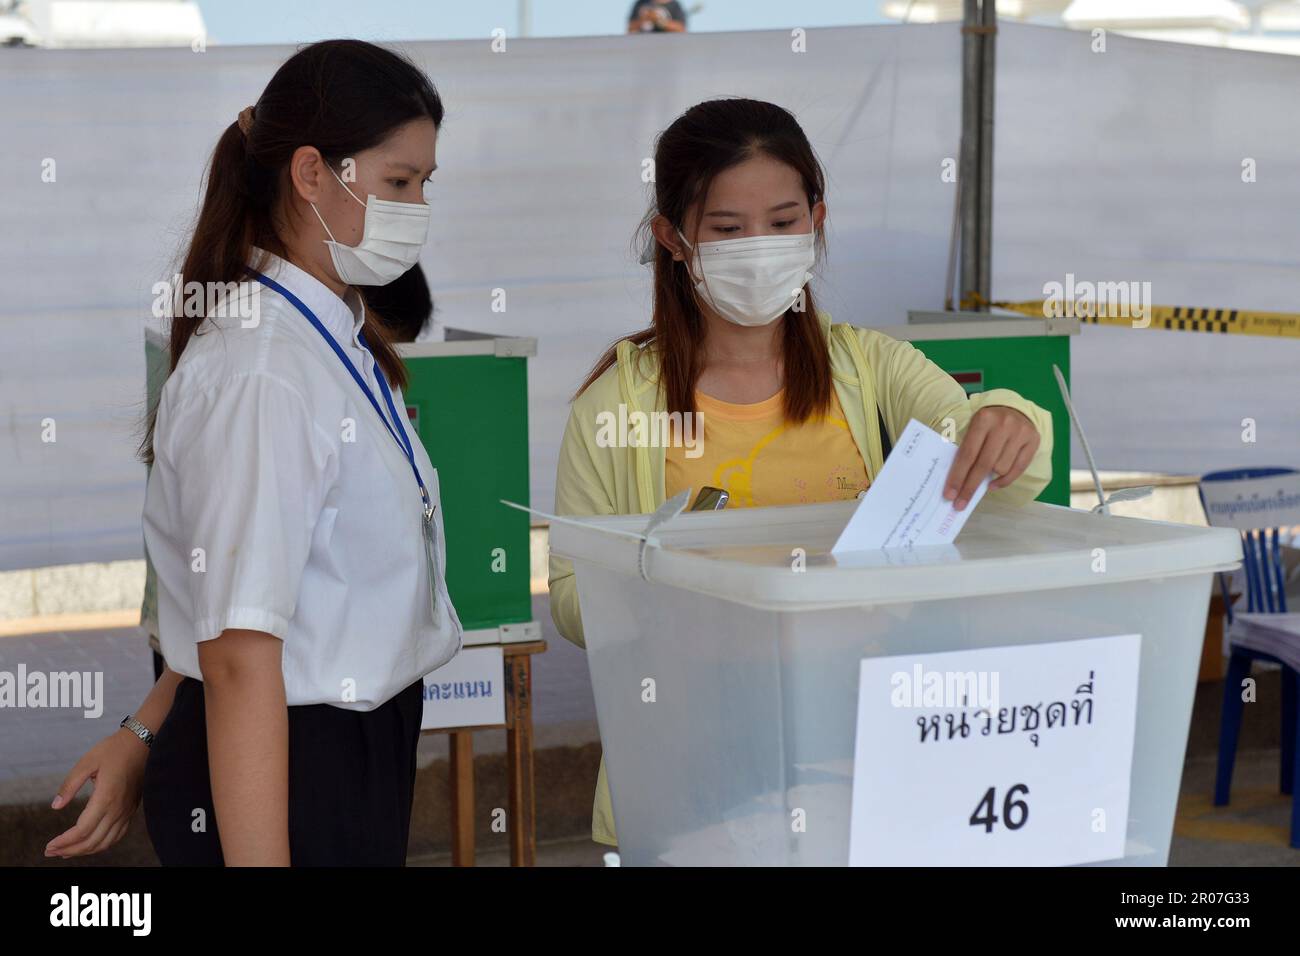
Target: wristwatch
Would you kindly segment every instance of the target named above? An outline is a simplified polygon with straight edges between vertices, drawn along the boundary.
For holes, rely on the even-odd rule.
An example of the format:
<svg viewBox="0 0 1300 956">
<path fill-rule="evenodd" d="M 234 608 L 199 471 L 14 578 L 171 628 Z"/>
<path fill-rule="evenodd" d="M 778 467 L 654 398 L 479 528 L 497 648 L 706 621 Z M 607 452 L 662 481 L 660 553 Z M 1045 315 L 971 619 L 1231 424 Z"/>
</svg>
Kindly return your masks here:
<svg viewBox="0 0 1300 956">
<path fill-rule="evenodd" d="M 128 714 L 122 720 L 119 726 L 127 729 L 140 738 L 146 745 L 151 747 L 155 737 L 154 733 L 147 728 L 130 714 Z"/>
</svg>

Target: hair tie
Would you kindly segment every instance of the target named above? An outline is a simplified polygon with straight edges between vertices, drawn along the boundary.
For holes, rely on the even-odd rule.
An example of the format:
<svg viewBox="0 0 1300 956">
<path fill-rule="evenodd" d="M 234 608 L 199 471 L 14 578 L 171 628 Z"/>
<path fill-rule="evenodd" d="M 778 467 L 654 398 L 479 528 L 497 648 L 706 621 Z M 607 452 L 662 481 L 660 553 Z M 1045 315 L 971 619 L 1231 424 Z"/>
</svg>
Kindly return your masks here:
<svg viewBox="0 0 1300 956">
<path fill-rule="evenodd" d="M 237 123 L 242 134 L 247 137 L 254 120 L 254 106 L 250 105 L 243 110 L 238 114 Z"/>
</svg>

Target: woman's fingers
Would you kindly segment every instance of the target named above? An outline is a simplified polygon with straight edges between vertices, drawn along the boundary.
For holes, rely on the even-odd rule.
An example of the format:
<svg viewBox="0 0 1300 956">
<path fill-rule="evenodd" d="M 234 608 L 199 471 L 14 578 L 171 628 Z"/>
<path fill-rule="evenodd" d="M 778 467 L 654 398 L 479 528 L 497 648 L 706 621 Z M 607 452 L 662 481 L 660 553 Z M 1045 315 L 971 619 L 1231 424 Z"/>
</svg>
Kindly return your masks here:
<svg viewBox="0 0 1300 956">
<path fill-rule="evenodd" d="M 1031 462 L 1041 440 L 1034 425 L 1023 413 L 1011 408 L 997 406 L 980 409 L 972 418 L 946 483 L 945 498 L 952 500 L 955 510 L 962 510 L 986 476 L 994 476 L 989 488 L 1003 488 L 1017 480 Z"/>
<path fill-rule="evenodd" d="M 99 849 L 100 851 L 108 849 L 120 841 L 129 829 L 132 817 L 128 815 L 122 818 L 110 833 Z"/>
<path fill-rule="evenodd" d="M 952 497 L 954 508 L 959 511 L 965 507 L 982 481 L 993 471 L 1009 440 L 1008 431 L 1000 417 L 995 415 L 985 415 L 983 410 L 973 418 L 960 447 L 948 480 L 948 488 L 957 487 Z M 965 464 L 965 472 L 958 473 L 958 466 Z M 945 497 L 949 497 L 946 488 Z"/>
<path fill-rule="evenodd" d="M 47 843 L 45 851 L 46 856 L 63 855 L 69 847 L 84 842 L 93 832 L 106 815 L 108 802 L 106 794 L 97 786 L 92 792 L 89 800 L 73 826 Z"/>
<path fill-rule="evenodd" d="M 1009 485 L 1019 478 L 1032 460 L 1041 442 L 1037 429 L 1029 419 L 1021 413 L 1010 409 L 1004 409 L 1008 440 L 1003 458 L 996 464 L 994 469 L 999 477 L 991 487 L 1000 488 Z"/>
<path fill-rule="evenodd" d="M 1005 484 L 1009 484 L 1020 476 L 1021 472 L 1015 470 L 1015 465 L 1018 461 L 1024 448 L 1024 442 L 1018 437 L 1011 437 L 1002 448 L 1002 452 L 993 463 L 993 480 L 989 484 L 989 488 L 1000 488 Z"/>
<path fill-rule="evenodd" d="M 110 820 L 105 833 L 96 841 L 90 844 L 82 851 L 81 855 L 90 855 L 102 852 L 118 842 L 129 824 L 130 816 Z"/>
<path fill-rule="evenodd" d="M 108 814 L 101 811 L 99 815 L 92 826 L 87 827 L 88 833 L 84 838 L 69 845 L 64 846 L 58 855 L 65 858 L 88 855 L 96 851 L 99 844 L 119 819 L 115 814 Z"/>
<path fill-rule="evenodd" d="M 61 783 L 51 804 L 51 809 L 60 809 L 73 799 L 88 779 L 92 777 L 96 769 L 96 764 L 87 757 L 80 759 Z"/>
<path fill-rule="evenodd" d="M 997 429 L 987 434 L 975 463 L 967 474 L 953 504 L 954 509 L 960 511 L 966 506 L 983 480 L 995 471 L 995 464 L 1001 456 L 1008 440 L 1006 434 Z"/>
<path fill-rule="evenodd" d="M 49 842 L 45 849 L 45 856 L 62 856 L 69 855 L 71 848 L 85 843 L 105 817 L 104 811 L 97 808 L 92 812 L 88 804 L 75 825 Z"/>
<path fill-rule="evenodd" d="M 1018 479 L 1024 472 L 1032 460 L 1037 450 L 1038 440 L 1033 440 L 1023 445 L 1016 456 L 1012 465 L 1005 471 L 998 469 L 1000 476 L 990 487 L 997 488 L 1006 487 Z"/>
<path fill-rule="evenodd" d="M 124 731 L 105 738 L 78 761 L 59 787 L 51 806 L 56 809 L 67 806 L 88 780 L 92 782 L 92 790 L 86 804 L 74 825 L 48 842 L 45 849 L 45 856 L 72 857 L 98 852 L 116 842 L 126 830 L 139 802 L 139 778 L 143 771 L 145 749 L 138 740 Z"/>
<path fill-rule="evenodd" d="M 961 442 L 945 483 L 944 498 L 948 500 L 960 499 L 959 492 L 965 485 L 971 470 L 981 453 L 985 439 L 992 427 L 987 417 L 977 412 L 969 423 L 966 434 Z"/>
</svg>

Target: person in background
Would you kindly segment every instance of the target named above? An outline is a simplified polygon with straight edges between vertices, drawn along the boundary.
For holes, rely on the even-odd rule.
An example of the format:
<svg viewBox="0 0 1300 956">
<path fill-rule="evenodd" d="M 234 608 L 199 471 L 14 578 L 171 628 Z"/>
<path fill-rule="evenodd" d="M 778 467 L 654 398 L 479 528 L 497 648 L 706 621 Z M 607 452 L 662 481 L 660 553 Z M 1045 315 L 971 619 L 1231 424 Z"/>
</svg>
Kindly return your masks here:
<svg viewBox="0 0 1300 956">
<path fill-rule="evenodd" d="M 408 343 L 416 341 L 434 311 L 434 305 L 430 289 L 419 263 L 387 285 L 366 287 L 362 292 L 368 308 L 390 333 L 389 338 L 396 343 Z"/>
<path fill-rule="evenodd" d="M 629 16 L 627 33 L 658 32 L 687 32 L 687 15 L 678 0 L 636 0 Z"/>
<path fill-rule="evenodd" d="M 879 475 L 889 447 L 912 419 L 955 438 L 960 449 L 945 482 L 945 496 L 960 511 L 984 478 L 992 477 L 988 497 L 1015 506 L 1035 498 L 1051 479 L 1052 420 L 1049 413 L 1009 389 L 994 389 L 968 397 L 960 384 L 909 343 L 848 323 L 835 323 L 816 308 L 810 283 L 827 215 L 824 172 L 796 118 L 778 105 L 749 99 L 720 99 L 695 105 L 670 125 L 655 145 L 655 202 L 643 221 L 641 234 L 653 265 L 653 305 L 650 326 L 617 342 L 602 355 L 573 400 L 559 455 L 555 499 L 559 515 L 645 514 L 685 489 L 715 486 L 730 492 L 729 508 L 763 507 L 853 499 Z M 605 442 L 599 424 L 606 414 L 618 419 L 621 405 L 625 414 L 702 413 L 702 454 L 688 458 L 680 436 L 664 444 Z M 581 610 L 571 561 L 552 555 L 549 580 L 552 617 L 561 636 L 585 647 Z M 593 808 L 593 837 L 598 843 L 618 843 L 603 758 Z M 870 319 L 865 304 L 853 318 Z"/>
</svg>

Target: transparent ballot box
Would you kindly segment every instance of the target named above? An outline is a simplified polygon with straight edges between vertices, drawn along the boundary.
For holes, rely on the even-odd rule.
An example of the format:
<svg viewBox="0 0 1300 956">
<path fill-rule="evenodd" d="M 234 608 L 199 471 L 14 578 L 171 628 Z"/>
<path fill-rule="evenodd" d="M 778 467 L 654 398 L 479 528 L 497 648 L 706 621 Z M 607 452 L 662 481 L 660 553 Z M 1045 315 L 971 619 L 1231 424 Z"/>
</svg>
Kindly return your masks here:
<svg viewBox="0 0 1300 956">
<path fill-rule="evenodd" d="M 648 515 L 601 517 L 551 525 L 551 550 L 573 561 L 622 862 L 626 865 L 1077 864 L 1166 865 L 1214 572 L 1233 568 L 1242 556 L 1237 532 L 1094 514 L 1036 502 L 1017 509 L 982 502 L 953 546 L 832 556 L 830 550 L 857 502 L 683 513 L 642 538 Z"/>
</svg>

